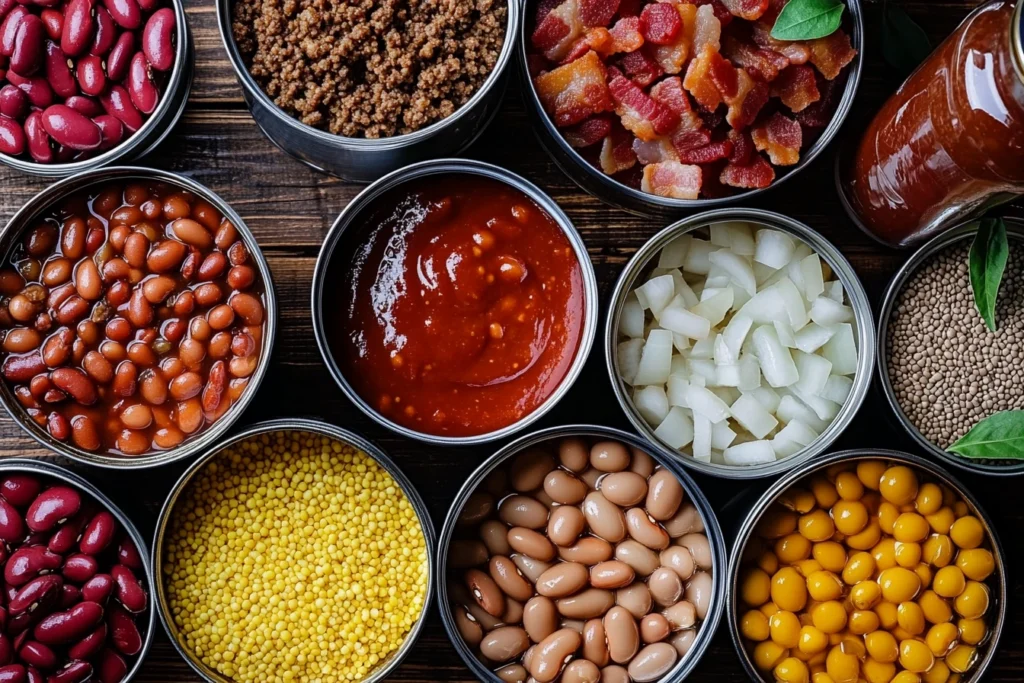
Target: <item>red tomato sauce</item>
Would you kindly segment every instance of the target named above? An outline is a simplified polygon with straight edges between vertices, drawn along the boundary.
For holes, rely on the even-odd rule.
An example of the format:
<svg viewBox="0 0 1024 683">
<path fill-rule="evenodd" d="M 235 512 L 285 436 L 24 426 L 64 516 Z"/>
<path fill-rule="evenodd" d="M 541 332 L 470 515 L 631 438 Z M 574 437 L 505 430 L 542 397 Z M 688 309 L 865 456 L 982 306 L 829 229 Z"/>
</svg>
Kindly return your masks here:
<svg viewBox="0 0 1024 683">
<path fill-rule="evenodd" d="M 483 434 L 513 424 L 539 407 L 557 389 L 570 369 L 583 335 L 585 308 L 583 272 L 572 245 L 555 221 L 522 192 L 495 180 L 468 175 L 426 177 L 407 184 L 379 198 L 371 215 L 348 230 L 362 233 L 335 249 L 335 263 L 326 278 L 324 311 L 329 314 L 328 340 L 337 364 L 357 393 L 383 416 L 410 429 L 428 434 L 454 437 Z"/>
</svg>

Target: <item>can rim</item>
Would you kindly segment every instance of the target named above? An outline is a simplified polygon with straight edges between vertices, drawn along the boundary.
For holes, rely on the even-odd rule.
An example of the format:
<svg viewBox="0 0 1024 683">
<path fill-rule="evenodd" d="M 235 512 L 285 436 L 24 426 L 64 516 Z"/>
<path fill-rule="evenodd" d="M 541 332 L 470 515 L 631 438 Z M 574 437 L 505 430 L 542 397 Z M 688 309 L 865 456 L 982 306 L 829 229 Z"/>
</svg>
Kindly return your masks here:
<svg viewBox="0 0 1024 683">
<path fill-rule="evenodd" d="M 845 430 L 859 411 L 869 391 L 877 354 L 874 320 L 871 304 L 863 285 L 849 261 L 824 236 L 805 224 L 780 214 L 759 209 L 725 208 L 700 213 L 677 221 L 664 228 L 640 247 L 630 259 L 617 280 L 610 300 L 604 333 L 606 366 L 615 396 L 633 427 L 663 455 L 703 473 L 729 479 L 752 479 L 771 476 L 793 469 L 825 451 Z M 832 422 L 812 443 L 791 456 L 765 465 L 735 466 L 704 463 L 671 448 L 655 436 L 654 431 L 638 413 L 618 373 L 617 345 L 619 320 L 624 302 L 636 280 L 644 273 L 659 250 L 672 239 L 707 226 L 713 222 L 730 220 L 746 221 L 785 232 L 804 242 L 829 264 L 834 273 L 838 275 L 854 311 L 854 325 L 858 346 L 858 360 L 851 393 Z"/>
<path fill-rule="evenodd" d="M 1024 474 L 1024 461 L 999 465 L 982 463 L 947 452 L 929 441 L 909 419 L 898 400 L 888 370 L 888 354 L 887 345 L 888 327 L 894 307 L 906 284 L 929 259 L 941 251 L 967 239 L 977 232 L 977 225 L 980 219 L 974 219 L 958 225 L 930 239 L 912 253 L 905 263 L 895 273 L 886 287 L 878 314 L 876 371 L 887 403 L 904 431 L 925 451 L 949 464 L 966 471 L 997 476 L 1013 476 Z M 1024 243 L 1024 219 L 1008 216 L 1003 218 L 1009 235 Z"/>
<path fill-rule="evenodd" d="M 562 437 L 585 436 L 616 439 L 643 451 L 676 476 L 701 516 L 713 555 L 712 582 L 712 599 L 705 618 L 689 650 L 657 683 L 677 683 L 691 673 L 710 645 L 721 619 L 727 601 L 725 581 L 728 560 L 723 533 L 709 501 L 690 474 L 671 460 L 658 453 L 650 451 L 649 445 L 632 433 L 602 425 L 573 424 L 546 428 L 523 435 L 499 449 L 478 466 L 460 488 L 449 509 L 439 537 L 436 570 L 436 584 L 438 607 L 446 633 L 462 660 L 478 679 L 490 683 L 503 683 L 494 673 L 481 664 L 460 636 L 449 606 L 446 576 L 447 572 L 447 552 L 453 539 L 457 517 L 470 496 L 490 473 L 507 460 L 528 447 Z"/>
<path fill-rule="evenodd" d="M 177 502 L 196 474 L 222 453 L 227 448 L 257 435 L 279 431 L 299 431 L 323 435 L 359 449 L 383 468 L 401 488 L 417 516 L 424 538 L 427 560 L 427 586 L 423 606 L 414 626 L 410 629 L 400 648 L 359 683 L 376 683 L 384 679 L 400 665 L 412 650 L 425 627 L 435 591 L 435 574 L 437 542 L 433 523 L 426 505 L 411 481 L 385 451 L 372 442 L 352 432 L 323 421 L 305 418 L 281 418 L 257 423 L 221 441 L 189 465 L 172 487 L 159 512 L 155 526 L 151 563 L 154 575 L 162 579 L 153 585 L 155 607 L 165 632 L 177 651 L 196 673 L 210 683 L 234 683 L 233 679 L 225 677 L 211 669 L 191 653 L 183 644 L 173 621 L 164 586 L 162 550 L 172 513 Z"/>
<path fill-rule="evenodd" d="M 549 196 L 525 178 L 495 165 L 467 159 L 440 159 L 416 163 L 389 173 L 365 188 L 341 212 L 329 230 L 317 258 L 311 291 L 311 307 L 314 335 L 323 360 L 332 378 L 348 399 L 366 415 L 392 432 L 421 442 L 439 445 L 476 445 L 498 440 L 522 430 L 548 413 L 569 391 L 581 374 L 596 336 L 598 314 L 598 290 L 595 272 L 584 242 L 571 220 Z M 559 227 L 572 246 L 581 270 L 584 288 L 584 323 L 576 353 L 567 372 L 553 393 L 533 411 L 518 420 L 500 429 L 469 436 L 439 436 L 411 429 L 387 418 L 370 405 L 351 385 L 336 362 L 327 337 L 323 304 L 326 275 L 338 244 L 343 234 L 378 197 L 408 181 L 432 175 L 448 175 L 469 174 L 496 180 L 517 190 L 539 205 Z"/>
<path fill-rule="evenodd" d="M 143 573 L 151 594 L 154 589 L 154 574 L 146 541 L 130 518 L 104 493 L 95 485 L 82 476 L 55 463 L 37 459 L 15 457 L 0 460 L 0 472 L 25 472 L 47 476 L 71 485 L 95 499 L 101 506 L 115 517 L 136 546 L 140 558 L 143 564 Z M 156 623 L 156 606 L 150 601 L 148 618 L 143 636 L 142 647 L 137 655 L 134 664 L 122 680 L 122 683 L 128 683 L 139 673 L 152 644 Z"/>
<path fill-rule="evenodd" d="M 17 238 L 30 224 L 33 219 L 67 196 L 107 182 L 135 179 L 156 180 L 185 189 L 208 201 L 232 222 L 248 249 L 264 283 L 265 316 L 264 335 L 260 360 L 239 400 L 210 427 L 172 449 L 138 456 L 126 456 L 94 453 L 80 449 L 71 442 L 58 441 L 27 416 L 24 409 L 14 396 L 7 382 L 0 380 L 0 402 L 11 417 L 25 432 L 41 445 L 54 452 L 85 464 L 119 470 L 145 469 L 185 459 L 203 451 L 229 430 L 251 403 L 269 368 L 276 334 L 278 310 L 271 271 L 255 237 L 244 221 L 227 202 L 211 190 L 190 178 L 167 171 L 135 166 L 108 166 L 90 169 L 57 181 L 35 195 L 21 207 L 0 231 L 0 255 L 7 256 L 13 244 L 4 244 Z"/>
<path fill-rule="evenodd" d="M 518 58 L 521 84 L 527 108 L 535 114 L 534 118 L 539 124 L 534 128 L 537 135 L 545 135 L 557 149 L 558 156 L 542 141 L 542 145 L 558 166 L 577 186 L 605 203 L 642 215 L 649 215 L 653 212 L 676 212 L 721 207 L 751 200 L 779 186 L 811 164 L 835 138 L 845 122 L 852 107 L 862 76 L 865 32 L 862 6 L 860 0 L 848 0 L 847 5 L 851 19 L 851 43 L 857 52 L 850 65 L 844 90 L 829 123 L 795 166 L 785 167 L 786 172 L 766 187 L 739 192 L 725 197 L 689 199 L 676 199 L 649 194 L 620 182 L 594 166 L 566 141 L 544 109 L 531 78 L 527 50 L 528 35 L 527 26 L 531 13 L 527 10 L 536 3 L 525 0 L 520 19 L 521 42 Z M 580 172 L 601 189 L 599 193 L 584 185 L 579 179 Z M 563 164 L 563 159 L 572 163 L 572 173 Z M 626 207 L 617 195 L 633 205 Z"/>
<path fill-rule="evenodd" d="M 306 124 L 293 117 L 275 104 L 256 82 L 248 70 L 235 40 L 231 26 L 233 0 L 216 0 L 217 23 L 222 42 L 234 72 L 248 100 L 253 100 L 269 111 L 299 134 L 312 137 L 322 144 L 339 146 L 362 151 L 380 151 L 403 148 L 433 137 L 465 116 L 499 83 L 511 60 L 518 34 L 517 26 L 521 0 L 506 0 L 508 9 L 504 42 L 494 67 L 489 75 L 472 96 L 452 114 L 428 126 L 406 134 L 374 139 L 347 137 L 333 134 Z"/>
<path fill-rule="evenodd" d="M 99 168 L 126 158 L 145 154 L 167 137 L 185 110 L 193 78 L 194 64 L 192 53 L 192 38 L 183 0 L 170 0 L 175 13 L 176 26 L 181 27 L 175 53 L 175 62 L 156 109 L 135 133 L 110 150 L 91 158 L 65 163 L 44 164 L 0 153 L 0 163 L 19 171 L 41 177 L 57 177 L 68 176 Z M 143 151 L 136 151 L 139 141 L 145 142 L 148 135 L 158 128 L 162 128 L 158 136 Z M 177 101 L 177 111 L 169 111 Z M 178 95 L 179 88 L 185 92 Z M 170 113 L 170 118 L 163 120 Z"/>
<path fill-rule="evenodd" d="M 1011 20 L 1010 45 L 1014 67 L 1018 77 L 1022 81 L 1024 81 L 1024 37 L 1021 36 L 1024 31 L 1024 1 L 1017 0 L 1013 15 Z"/>
<path fill-rule="evenodd" d="M 973 507 L 973 511 L 983 522 L 990 539 L 997 565 L 999 595 L 996 599 L 999 605 L 995 622 L 985 642 L 987 650 L 975 667 L 968 681 L 978 681 L 993 661 L 1006 620 L 1007 606 L 1009 598 L 1005 552 L 991 519 L 971 492 L 942 467 L 920 456 L 896 450 L 866 448 L 839 451 L 817 458 L 785 474 L 758 498 L 741 524 L 729 558 L 726 598 L 729 613 L 726 617 L 732 642 L 747 673 L 753 681 L 764 681 L 762 674 L 753 664 L 744 645 L 739 626 L 737 603 L 740 562 L 758 521 L 781 494 L 807 476 L 840 462 L 879 458 L 892 460 L 923 469 L 949 486 Z"/>
</svg>

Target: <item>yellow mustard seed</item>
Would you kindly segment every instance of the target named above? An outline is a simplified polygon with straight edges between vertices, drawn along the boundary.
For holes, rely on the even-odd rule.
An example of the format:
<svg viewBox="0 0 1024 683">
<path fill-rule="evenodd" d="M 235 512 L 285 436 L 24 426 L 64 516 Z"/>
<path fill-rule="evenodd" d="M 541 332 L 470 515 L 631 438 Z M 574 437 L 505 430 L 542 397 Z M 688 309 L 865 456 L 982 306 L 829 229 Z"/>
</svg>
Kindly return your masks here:
<svg viewBox="0 0 1024 683">
<path fill-rule="evenodd" d="M 171 614 L 186 647 L 211 668 L 238 682 L 320 681 L 324 683 L 362 680 L 400 647 L 423 610 L 428 582 L 427 549 L 418 517 L 395 480 L 368 455 L 328 437 L 292 431 L 263 434 L 229 448 L 197 474 L 175 507 L 164 552 L 164 578 Z"/>
</svg>

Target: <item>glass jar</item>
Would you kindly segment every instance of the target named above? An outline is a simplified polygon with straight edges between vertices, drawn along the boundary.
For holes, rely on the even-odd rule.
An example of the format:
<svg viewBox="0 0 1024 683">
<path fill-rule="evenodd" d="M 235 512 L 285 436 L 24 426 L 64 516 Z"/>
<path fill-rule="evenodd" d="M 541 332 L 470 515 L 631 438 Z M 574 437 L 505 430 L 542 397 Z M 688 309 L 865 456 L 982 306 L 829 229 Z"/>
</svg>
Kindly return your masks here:
<svg viewBox="0 0 1024 683">
<path fill-rule="evenodd" d="M 873 236 L 891 246 L 902 247 L 918 242 L 1024 193 L 1024 47 L 1021 42 L 1022 9 L 1005 0 L 993 0 L 973 11 L 950 37 L 943 42 L 880 109 L 841 172 L 842 195 L 851 217 Z"/>
</svg>

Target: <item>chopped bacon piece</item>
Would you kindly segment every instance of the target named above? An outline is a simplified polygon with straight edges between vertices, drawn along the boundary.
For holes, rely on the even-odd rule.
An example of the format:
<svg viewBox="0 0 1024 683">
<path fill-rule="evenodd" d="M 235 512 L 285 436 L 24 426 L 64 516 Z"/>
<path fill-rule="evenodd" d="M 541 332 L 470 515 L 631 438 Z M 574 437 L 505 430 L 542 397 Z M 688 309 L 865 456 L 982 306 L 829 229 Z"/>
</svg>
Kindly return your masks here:
<svg viewBox="0 0 1024 683">
<path fill-rule="evenodd" d="M 810 50 L 810 61 L 829 82 L 836 78 L 847 65 L 855 58 L 857 51 L 852 48 L 849 37 L 841 28 L 828 36 L 807 42 Z"/>
<path fill-rule="evenodd" d="M 596 144 L 611 134 L 613 120 L 608 114 L 593 116 L 570 128 L 564 129 L 563 134 L 567 142 L 574 148 L 584 148 Z"/>
<path fill-rule="evenodd" d="M 609 25 L 619 8 L 619 0 L 579 0 L 579 16 L 584 26 L 589 28 L 596 27 L 605 27 Z"/>
<path fill-rule="evenodd" d="M 643 37 L 639 30 L 639 26 L 640 22 L 639 17 L 625 17 L 618 20 L 610 30 L 612 40 L 611 53 L 630 52 L 635 51 L 643 45 L 644 41 Z"/>
<path fill-rule="evenodd" d="M 746 68 L 750 72 L 762 80 L 770 82 L 777 78 L 780 72 L 789 65 L 789 60 L 783 55 L 770 49 L 762 48 L 742 40 L 734 36 L 726 36 L 722 43 L 722 54 L 730 60 L 734 65 Z"/>
<path fill-rule="evenodd" d="M 800 112 L 821 98 L 813 68 L 805 65 L 791 65 L 782 71 L 777 79 L 771 83 L 770 96 L 779 98 L 783 104 L 793 112 Z"/>
<path fill-rule="evenodd" d="M 729 107 L 725 119 L 733 129 L 742 130 L 751 124 L 768 101 L 769 97 L 768 85 L 762 81 L 755 79 L 743 69 L 735 69 L 737 84 L 736 92 L 732 95 L 726 95 L 723 91 L 723 98 Z"/>
<path fill-rule="evenodd" d="M 671 141 L 665 137 L 660 136 L 652 141 L 643 141 L 638 138 L 633 141 L 632 148 L 639 162 L 644 165 L 663 162 L 661 161 L 675 161 L 679 160 L 679 156 Z"/>
<path fill-rule="evenodd" d="M 821 98 L 794 115 L 803 126 L 810 128 L 825 128 L 832 119 L 835 108 L 835 102 L 842 92 L 841 84 L 846 80 L 841 78 L 832 81 L 826 80 L 818 73 L 816 79 L 816 86 Z"/>
<path fill-rule="evenodd" d="M 666 4 L 659 5 L 672 8 L 680 19 L 680 31 L 674 40 L 664 45 L 654 45 L 651 49 L 652 55 L 666 73 L 675 74 L 681 72 L 682 68 L 691 52 L 691 47 L 694 31 L 695 20 L 697 8 L 691 5 Z"/>
<path fill-rule="evenodd" d="M 723 100 L 727 102 L 736 98 L 740 95 L 739 90 L 740 85 L 739 72 L 730 62 L 718 53 L 714 53 L 709 64 L 708 75 L 720 94 Z"/>
<path fill-rule="evenodd" d="M 755 43 L 764 48 L 769 49 L 784 55 L 791 64 L 806 64 L 810 58 L 810 49 L 805 43 L 778 40 L 769 35 L 774 21 L 770 25 L 763 22 L 756 22 L 751 25 L 751 36 Z"/>
<path fill-rule="evenodd" d="M 721 0 L 732 15 L 750 21 L 754 21 L 758 19 L 767 11 L 769 4 L 769 0 Z"/>
<path fill-rule="evenodd" d="M 683 26 L 680 14 L 673 4 L 655 2 L 646 6 L 640 14 L 640 30 L 646 41 L 661 45 L 673 43 L 682 30 Z"/>
<path fill-rule="evenodd" d="M 610 53 L 612 43 L 612 39 L 609 30 L 600 27 L 589 29 L 584 35 L 577 40 L 561 63 L 566 64 L 571 62 L 586 54 L 589 50 L 593 50 L 601 55 Z"/>
<path fill-rule="evenodd" d="M 771 165 L 759 154 L 754 154 L 751 163 L 744 165 L 739 165 L 732 163 L 727 164 L 720 174 L 720 180 L 723 184 L 744 189 L 757 189 L 767 187 L 775 179 L 775 172 Z"/>
<path fill-rule="evenodd" d="M 527 56 L 527 65 L 531 78 L 535 78 L 542 73 L 546 72 L 550 66 L 550 62 L 541 54 L 531 52 Z"/>
<path fill-rule="evenodd" d="M 728 131 L 728 139 L 732 142 L 733 146 L 732 152 L 729 157 L 729 161 L 734 164 L 742 166 L 749 164 L 755 152 L 754 144 L 749 133 L 733 130 Z"/>
<path fill-rule="evenodd" d="M 608 68 L 608 88 L 615 105 L 615 111 L 620 117 L 622 124 L 639 138 L 646 141 L 652 140 L 656 137 L 670 132 L 679 124 L 679 116 L 667 107 L 654 100 L 616 69 Z"/>
<path fill-rule="evenodd" d="M 671 76 L 660 81 L 651 88 L 650 95 L 656 101 L 664 105 L 680 117 L 679 130 L 684 131 L 699 129 L 703 127 L 703 123 L 690 104 L 689 97 L 683 87 L 682 80 L 677 76 Z"/>
<path fill-rule="evenodd" d="M 732 14 L 721 0 L 683 0 L 684 3 L 697 5 L 698 7 L 705 6 L 710 6 L 714 15 L 719 21 L 722 27 L 729 25 L 734 18 Z"/>
<path fill-rule="evenodd" d="M 647 87 L 664 73 L 659 63 L 649 56 L 645 47 L 639 50 L 625 54 L 619 61 L 619 65 L 628 77 L 640 87 Z"/>
<path fill-rule="evenodd" d="M 695 128 L 691 129 L 680 129 L 672 135 L 672 142 L 674 147 L 679 155 L 684 155 L 692 150 L 706 146 L 711 143 L 711 134 L 707 129 L 701 128 Z"/>
<path fill-rule="evenodd" d="M 768 6 L 765 12 L 761 17 L 760 20 L 770 26 L 774 26 L 778 17 L 788 0 L 768 0 Z"/>
<path fill-rule="evenodd" d="M 687 165 L 674 161 L 667 161 L 648 165 L 644 168 L 641 189 L 645 192 L 659 196 L 680 199 L 698 199 L 702 182 L 702 171 L 700 167 L 695 165 Z"/>
<path fill-rule="evenodd" d="M 696 9 L 693 36 L 693 54 L 699 54 L 706 46 L 720 52 L 720 40 L 723 24 L 713 11 L 713 7 L 709 5 L 702 5 Z"/>
<path fill-rule="evenodd" d="M 722 67 L 720 63 L 725 61 L 719 53 L 706 46 L 690 63 L 683 81 L 684 87 L 699 105 L 708 110 L 712 111 L 718 107 L 722 100 L 721 94 L 712 77 L 712 70 Z"/>
<path fill-rule="evenodd" d="M 539 0 L 536 10 L 535 19 L 535 25 L 539 25 L 549 13 L 559 5 L 563 0 Z"/>
<path fill-rule="evenodd" d="M 767 151 L 771 162 L 778 166 L 794 165 L 799 161 L 802 142 L 802 130 L 800 124 L 796 121 L 776 112 L 771 117 L 755 126 L 751 130 L 751 137 L 758 151 Z"/>
<path fill-rule="evenodd" d="M 621 0 L 619 6 L 618 15 L 620 18 L 625 17 L 638 17 L 640 14 L 644 5 L 646 4 L 646 0 Z"/>
<path fill-rule="evenodd" d="M 633 136 L 620 125 L 614 125 L 611 134 L 604 139 L 600 155 L 600 164 L 602 169 L 606 174 L 611 175 L 630 169 L 636 164 L 637 160 L 632 147 Z"/>
<path fill-rule="evenodd" d="M 548 13 L 538 24 L 532 35 L 531 41 L 534 47 L 542 51 L 549 60 L 558 62 L 568 54 L 574 43 L 583 32 L 583 27 L 579 19 L 577 0 L 566 0 Z"/>
<path fill-rule="evenodd" d="M 591 51 L 582 57 L 570 63 L 556 68 L 537 77 L 534 81 L 538 96 L 547 112 L 553 116 L 556 126 L 563 127 L 575 124 L 597 113 L 611 110 L 613 105 L 605 79 L 605 68 L 597 54 Z"/>
<path fill-rule="evenodd" d="M 723 159 L 729 158 L 733 151 L 733 143 L 727 139 L 710 143 L 701 147 L 697 147 L 683 152 L 679 152 L 679 159 L 682 163 L 693 164 L 702 164 L 709 163 Z"/>
</svg>

